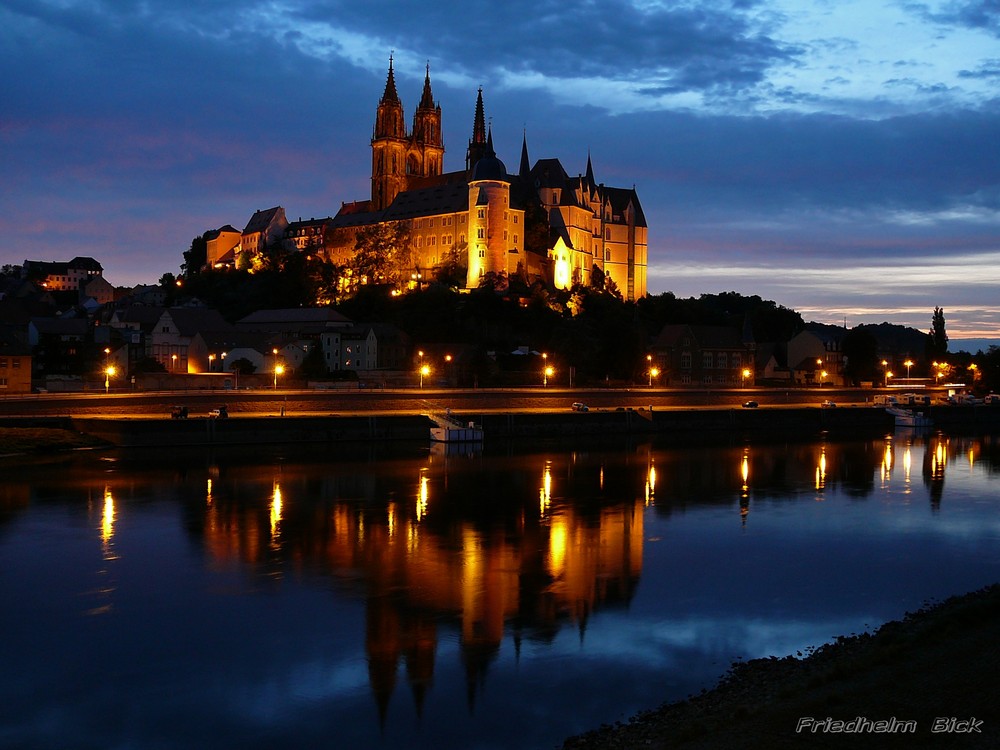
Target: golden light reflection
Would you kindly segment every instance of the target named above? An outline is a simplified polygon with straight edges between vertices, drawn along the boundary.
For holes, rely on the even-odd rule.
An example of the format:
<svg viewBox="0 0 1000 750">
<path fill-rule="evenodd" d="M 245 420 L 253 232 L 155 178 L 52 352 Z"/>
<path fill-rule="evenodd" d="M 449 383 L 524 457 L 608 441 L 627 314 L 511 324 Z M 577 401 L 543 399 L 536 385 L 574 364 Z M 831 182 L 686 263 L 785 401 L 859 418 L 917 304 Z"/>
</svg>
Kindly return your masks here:
<svg viewBox="0 0 1000 750">
<path fill-rule="evenodd" d="M 561 513 L 552 519 L 549 539 L 549 574 L 558 579 L 564 572 L 566 564 L 569 536 L 569 530 L 567 526 L 567 519 Z"/>
<path fill-rule="evenodd" d="M 552 477 L 551 474 L 551 463 L 546 461 L 543 473 L 542 484 L 540 491 L 540 511 L 542 515 L 546 515 L 549 510 L 551 502 Z"/>
<path fill-rule="evenodd" d="M 911 446 L 907 445 L 904 452 L 903 459 L 904 476 L 907 483 L 910 481 L 910 477 L 912 464 L 912 459 Z"/>
<path fill-rule="evenodd" d="M 207 504 L 211 505 L 213 500 L 213 482 L 212 478 L 207 478 L 206 499 Z"/>
<path fill-rule="evenodd" d="M 113 494 L 109 486 L 106 486 L 104 490 L 104 501 L 102 513 L 101 532 L 101 538 L 105 559 L 108 559 L 110 552 L 110 547 L 114 534 L 115 512 L 115 506 Z"/>
<path fill-rule="evenodd" d="M 426 469 L 421 469 L 421 475 L 419 481 L 418 494 L 417 498 L 415 515 L 418 522 L 426 515 L 428 507 L 429 495 L 429 479 L 425 473 Z"/>
<path fill-rule="evenodd" d="M 604 467 L 605 466 L 601 465 L 599 473 L 599 487 L 603 492 L 604 486 Z"/>
<path fill-rule="evenodd" d="M 388 534 L 391 539 L 394 535 L 395 537 L 396 527 L 396 503 L 389 503 L 387 511 L 387 516 Z"/>
<path fill-rule="evenodd" d="M 270 514 L 270 524 L 272 544 L 276 543 L 279 535 L 279 528 L 282 518 L 282 505 L 283 505 L 281 488 L 279 482 L 274 481 Z"/>
<path fill-rule="evenodd" d="M 648 506 L 653 501 L 655 496 L 656 478 L 656 468 L 651 464 L 647 472 L 647 476 L 645 486 L 645 501 Z"/>
<path fill-rule="evenodd" d="M 749 464 L 748 456 L 745 452 L 742 458 L 740 471 L 743 484 L 742 489 L 745 494 L 748 490 Z"/>
<path fill-rule="evenodd" d="M 827 472 L 827 460 L 825 447 L 823 447 L 817 465 L 815 472 L 815 487 L 817 490 L 821 490 L 825 488 Z"/>
</svg>

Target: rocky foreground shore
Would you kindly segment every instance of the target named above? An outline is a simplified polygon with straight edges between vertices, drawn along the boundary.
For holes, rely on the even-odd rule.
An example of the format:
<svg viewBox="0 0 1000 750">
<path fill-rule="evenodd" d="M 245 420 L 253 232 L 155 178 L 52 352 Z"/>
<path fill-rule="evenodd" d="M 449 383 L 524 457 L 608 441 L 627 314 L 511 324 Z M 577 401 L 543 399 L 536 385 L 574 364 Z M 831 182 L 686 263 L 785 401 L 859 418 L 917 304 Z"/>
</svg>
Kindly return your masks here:
<svg viewBox="0 0 1000 750">
<path fill-rule="evenodd" d="M 1000 748 L 1000 583 L 909 614 L 901 621 L 889 622 L 873 634 L 845 637 L 818 649 L 804 660 L 791 657 L 760 659 L 735 665 L 715 690 L 638 715 L 625 724 L 604 727 L 566 741 L 563 750 L 593 750 L 609 748 L 680 748 L 687 750 L 754 748 L 953 748 L 971 749 Z"/>
</svg>

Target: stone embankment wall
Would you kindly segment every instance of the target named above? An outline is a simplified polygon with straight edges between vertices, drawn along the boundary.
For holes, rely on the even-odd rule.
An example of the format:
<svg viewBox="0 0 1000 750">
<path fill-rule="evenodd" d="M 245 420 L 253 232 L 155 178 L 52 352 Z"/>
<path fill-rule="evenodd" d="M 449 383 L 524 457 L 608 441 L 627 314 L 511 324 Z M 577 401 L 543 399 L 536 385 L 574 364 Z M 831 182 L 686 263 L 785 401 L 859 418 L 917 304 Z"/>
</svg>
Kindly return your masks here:
<svg viewBox="0 0 1000 750">
<path fill-rule="evenodd" d="M 881 409 L 858 407 L 828 409 L 791 407 L 762 409 L 702 408 L 663 410 L 636 409 L 566 412 L 452 413 L 456 419 L 483 427 L 485 440 L 517 438 L 569 438 L 577 436 L 652 435 L 685 439 L 716 436 L 731 437 L 754 435 L 811 438 L 824 433 L 834 436 L 866 436 L 894 431 L 894 418 Z M 186 419 L 134 419 L 87 417 L 64 419 L 75 430 L 123 446 L 223 445 L 390 440 L 429 441 L 433 422 L 424 415 L 379 415 L 363 416 L 238 416 L 227 419 L 192 418 Z M 1000 407 L 932 407 L 922 410 L 933 419 L 933 429 L 958 432 L 1000 430 Z"/>
</svg>

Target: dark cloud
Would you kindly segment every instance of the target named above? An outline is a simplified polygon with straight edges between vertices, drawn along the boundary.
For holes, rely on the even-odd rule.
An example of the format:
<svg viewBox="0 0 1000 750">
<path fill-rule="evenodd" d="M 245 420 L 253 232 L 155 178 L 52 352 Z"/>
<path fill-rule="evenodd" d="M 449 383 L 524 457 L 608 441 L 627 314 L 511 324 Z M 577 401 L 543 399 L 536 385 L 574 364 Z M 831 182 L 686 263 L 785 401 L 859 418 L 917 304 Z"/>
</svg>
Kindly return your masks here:
<svg viewBox="0 0 1000 750">
<path fill-rule="evenodd" d="M 485 67 L 537 72 L 554 78 L 601 77 L 624 81 L 661 80 L 648 90 L 695 90 L 718 86 L 739 88 L 761 80 L 766 70 L 777 62 L 788 62 L 800 51 L 773 38 L 762 25 L 752 3 L 707 3 L 639 8 L 626 0 L 567 4 L 558 0 L 514 0 L 502 3 L 474 0 L 457 6 L 443 3 L 421 7 L 419 25 L 398 11 L 398 3 L 388 0 L 371 0 L 365 3 L 347 2 L 314 3 L 295 11 L 301 19 L 344 26 L 413 50 L 433 50 L 435 56 L 480 77 Z"/>
<path fill-rule="evenodd" d="M 907 3 L 903 6 L 923 18 L 937 23 L 985 30 L 996 36 L 1000 36 L 1000 3 L 995 0 L 952 0 L 952 2 L 945 3 L 940 10 L 934 11 L 925 3 Z"/>
</svg>

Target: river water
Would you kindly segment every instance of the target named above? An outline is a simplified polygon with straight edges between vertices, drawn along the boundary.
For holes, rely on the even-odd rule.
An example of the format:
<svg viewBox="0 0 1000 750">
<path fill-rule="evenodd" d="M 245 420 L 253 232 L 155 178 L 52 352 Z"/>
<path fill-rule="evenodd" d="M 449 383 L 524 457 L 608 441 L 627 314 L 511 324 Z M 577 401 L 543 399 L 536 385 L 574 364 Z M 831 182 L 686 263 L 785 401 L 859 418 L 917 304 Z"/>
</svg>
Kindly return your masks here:
<svg viewBox="0 0 1000 750">
<path fill-rule="evenodd" d="M 673 445 L 655 443 L 515 446 L 489 444 L 478 453 L 447 455 L 424 446 L 294 447 L 198 451 L 85 453 L 0 466 L 0 746 L 7 748 L 552 748 L 568 736 L 710 687 L 736 659 L 804 653 L 840 635 L 862 632 L 937 600 L 1000 580 L 1000 441 L 990 438 L 897 435 L 863 440 Z"/>
</svg>

